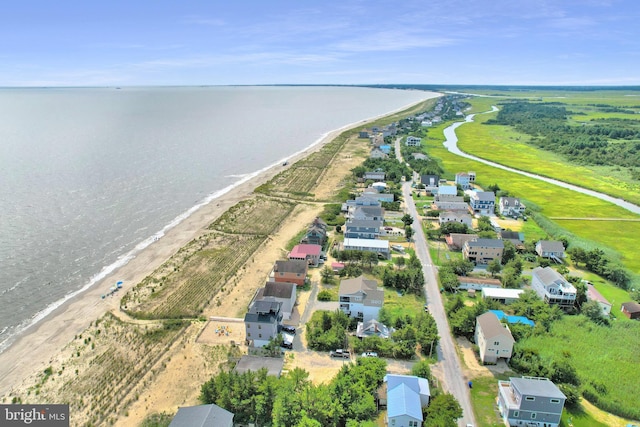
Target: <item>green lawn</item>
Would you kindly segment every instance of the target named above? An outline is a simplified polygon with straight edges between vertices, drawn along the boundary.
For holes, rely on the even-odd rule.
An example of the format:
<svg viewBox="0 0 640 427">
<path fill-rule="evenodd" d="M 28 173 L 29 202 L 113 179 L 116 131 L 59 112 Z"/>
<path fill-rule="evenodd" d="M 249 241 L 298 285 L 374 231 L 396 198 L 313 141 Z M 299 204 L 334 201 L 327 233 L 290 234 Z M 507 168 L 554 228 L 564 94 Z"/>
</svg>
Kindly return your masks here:
<svg viewBox="0 0 640 427">
<path fill-rule="evenodd" d="M 594 284 L 595 288 L 612 304 L 611 314 L 615 316 L 616 319 L 623 320 L 628 320 L 626 316 L 620 311 L 621 305 L 624 302 L 632 301 L 628 292 L 618 287 L 613 285 L 596 275 L 585 271 L 583 275 L 584 278 Z"/>
<path fill-rule="evenodd" d="M 408 315 L 412 317 L 423 311 L 424 297 L 413 294 L 409 294 L 399 295 L 395 289 L 385 288 L 384 297 L 384 308 L 392 319 L 402 316 Z"/>
</svg>

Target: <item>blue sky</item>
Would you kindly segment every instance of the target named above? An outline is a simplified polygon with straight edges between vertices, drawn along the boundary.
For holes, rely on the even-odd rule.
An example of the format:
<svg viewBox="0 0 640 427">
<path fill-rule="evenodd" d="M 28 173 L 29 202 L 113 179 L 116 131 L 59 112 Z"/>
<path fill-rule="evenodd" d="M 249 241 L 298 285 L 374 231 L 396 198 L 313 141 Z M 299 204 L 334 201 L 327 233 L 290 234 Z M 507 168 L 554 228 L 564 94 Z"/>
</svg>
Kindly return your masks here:
<svg viewBox="0 0 640 427">
<path fill-rule="evenodd" d="M 220 85 L 235 84 L 431 84 L 640 85 L 640 4 L 635 0 L 425 0 L 364 1 L 350 0 L 295 1 L 273 0 L 254 1 L 180 0 L 3 0 L 0 16 L 0 86 Z"/>
</svg>

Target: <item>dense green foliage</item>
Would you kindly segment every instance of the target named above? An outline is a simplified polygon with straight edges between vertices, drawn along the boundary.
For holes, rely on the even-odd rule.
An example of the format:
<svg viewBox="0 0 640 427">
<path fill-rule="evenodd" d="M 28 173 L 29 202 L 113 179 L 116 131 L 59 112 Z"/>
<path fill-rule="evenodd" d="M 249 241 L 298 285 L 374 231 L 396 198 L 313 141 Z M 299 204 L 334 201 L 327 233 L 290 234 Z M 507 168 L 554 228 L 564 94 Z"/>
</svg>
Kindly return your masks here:
<svg viewBox="0 0 640 427">
<path fill-rule="evenodd" d="M 308 347 L 313 350 L 328 351 L 345 347 L 347 337 L 346 332 L 349 328 L 351 321 L 347 315 L 339 309 L 333 312 L 323 311 L 320 310 L 313 313 L 312 317 L 306 325 Z"/>
<path fill-rule="evenodd" d="M 363 421 L 371 420 L 378 414 L 374 396 L 386 373 L 386 361 L 376 358 L 358 359 L 355 364 L 345 365 L 329 384 L 313 385 L 308 378 L 308 373 L 298 367 L 279 378 L 269 376 L 264 368 L 256 372 L 251 371 L 241 374 L 223 371 L 202 385 L 200 399 L 205 404 L 214 403 L 234 413 L 234 422 L 241 424 L 254 423 L 261 426 L 288 427 L 293 426 L 335 426 L 358 425 Z"/>
<path fill-rule="evenodd" d="M 571 125 L 567 119 L 570 113 L 561 103 L 534 103 L 518 101 L 504 104 L 495 120 L 490 120 L 485 123 L 515 126 L 518 131 L 533 136 L 529 143 L 540 148 L 562 154 L 574 162 L 596 165 L 613 165 L 634 168 L 640 165 L 640 121 L 633 118 L 634 111 L 629 110 L 629 119 L 611 118 L 582 122 L 578 125 Z M 602 112 L 608 112 L 614 107 L 606 105 L 595 106 Z"/>
<path fill-rule="evenodd" d="M 598 248 L 590 250 L 585 250 L 581 247 L 573 246 L 567 251 L 571 257 L 572 261 L 578 266 L 581 262 L 586 269 L 599 275 L 611 281 L 622 289 L 628 289 L 631 282 L 631 277 L 627 270 L 616 263 L 612 262 L 610 258 L 606 255 L 604 251 Z"/>
<path fill-rule="evenodd" d="M 162 413 L 153 413 L 147 416 L 139 426 L 140 427 L 168 427 L 174 417 L 164 412 Z"/>
<path fill-rule="evenodd" d="M 445 393 L 443 394 L 439 394 L 432 398 L 426 412 L 426 425 L 432 427 L 456 427 L 458 418 L 462 417 L 463 413 L 462 409 L 456 399 L 451 394 Z"/>
</svg>

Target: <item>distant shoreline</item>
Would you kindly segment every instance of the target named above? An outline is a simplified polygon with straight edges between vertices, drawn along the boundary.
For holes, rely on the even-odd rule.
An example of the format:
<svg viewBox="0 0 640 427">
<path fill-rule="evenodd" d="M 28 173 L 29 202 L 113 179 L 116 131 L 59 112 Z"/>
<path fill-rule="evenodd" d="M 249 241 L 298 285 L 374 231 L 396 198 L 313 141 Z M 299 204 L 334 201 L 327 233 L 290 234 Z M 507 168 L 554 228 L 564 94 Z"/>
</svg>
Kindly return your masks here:
<svg viewBox="0 0 640 427">
<path fill-rule="evenodd" d="M 36 323 L 17 334 L 13 343 L 0 354 L 0 395 L 4 396 L 30 375 L 34 375 L 52 363 L 61 349 L 77 335 L 87 328 L 89 324 L 111 310 L 118 309 L 121 296 L 151 273 L 178 250 L 198 235 L 207 226 L 234 205 L 251 194 L 255 188 L 267 182 L 281 171 L 283 161 L 293 163 L 316 151 L 345 131 L 417 105 L 427 100 L 441 95 L 437 93 L 425 92 L 425 97 L 419 101 L 371 118 L 348 124 L 323 135 L 306 148 L 280 160 L 267 167 L 248 175 L 237 183 L 219 191 L 217 197 L 206 197 L 206 203 L 200 203 L 189 210 L 190 214 L 168 229 L 162 237 L 151 241 L 148 245 L 141 249 L 125 264 L 110 272 L 90 286 L 67 299 Z M 108 284 L 117 280 L 124 282 L 122 289 L 114 295 L 101 299 Z"/>
</svg>

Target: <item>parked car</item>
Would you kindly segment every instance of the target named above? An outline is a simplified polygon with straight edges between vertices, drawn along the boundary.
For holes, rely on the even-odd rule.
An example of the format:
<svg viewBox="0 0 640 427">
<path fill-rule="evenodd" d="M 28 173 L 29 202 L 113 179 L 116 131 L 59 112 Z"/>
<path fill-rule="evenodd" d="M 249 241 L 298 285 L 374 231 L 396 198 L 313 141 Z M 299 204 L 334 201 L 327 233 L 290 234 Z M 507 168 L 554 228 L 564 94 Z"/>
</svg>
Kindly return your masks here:
<svg viewBox="0 0 640 427">
<path fill-rule="evenodd" d="M 392 231 L 394 229 L 391 227 L 384 227 L 384 230 L 388 231 Z"/>
<path fill-rule="evenodd" d="M 291 349 L 293 348 L 293 343 L 291 342 L 283 342 L 281 345 L 282 348 Z"/>
<path fill-rule="evenodd" d="M 424 311 L 427 312 L 429 311 L 428 304 L 424 304 Z"/>
<path fill-rule="evenodd" d="M 369 351 L 367 352 L 363 352 L 361 356 L 362 357 L 378 357 L 378 356 L 377 352 Z"/>
<path fill-rule="evenodd" d="M 330 357 L 349 358 L 350 358 L 350 353 L 348 350 L 338 349 L 334 351 L 330 351 Z"/>
<path fill-rule="evenodd" d="M 292 326 L 284 325 L 282 327 L 281 325 L 281 330 L 288 333 L 292 334 L 296 334 L 296 328 Z"/>
</svg>

